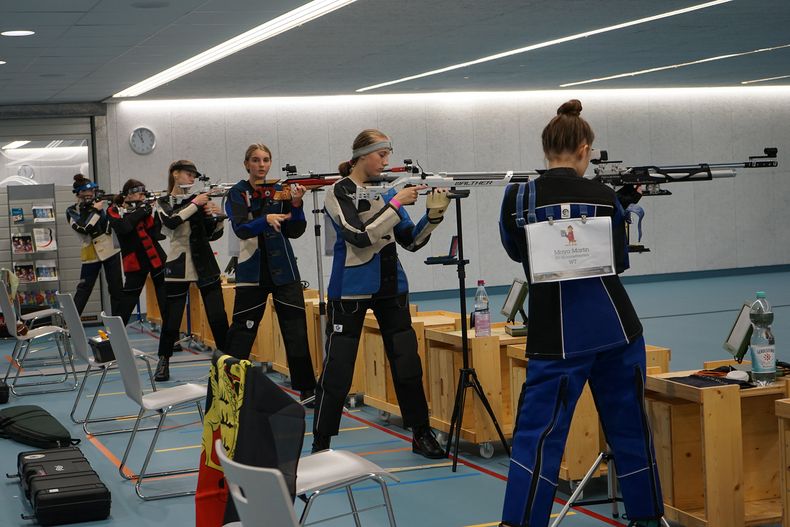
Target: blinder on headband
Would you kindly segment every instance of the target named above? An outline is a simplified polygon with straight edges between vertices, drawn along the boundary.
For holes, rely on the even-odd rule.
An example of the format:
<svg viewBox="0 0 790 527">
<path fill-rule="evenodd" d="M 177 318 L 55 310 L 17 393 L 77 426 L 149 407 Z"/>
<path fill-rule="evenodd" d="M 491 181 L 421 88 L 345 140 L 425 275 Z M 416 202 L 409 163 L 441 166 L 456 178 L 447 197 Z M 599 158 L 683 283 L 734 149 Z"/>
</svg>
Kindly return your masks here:
<svg viewBox="0 0 790 527">
<path fill-rule="evenodd" d="M 124 195 L 127 195 L 146 191 L 146 187 L 144 186 L 136 186 L 129 189 L 128 189 Z"/>
<path fill-rule="evenodd" d="M 77 194 L 80 192 L 90 190 L 98 187 L 98 185 L 94 182 L 89 182 L 73 189 L 73 193 Z"/>
<path fill-rule="evenodd" d="M 391 141 L 380 141 L 367 146 L 352 150 L 352 160 L 362 156 L 379 150 L 386 149 L 391 151 L 393 150 Z"/>
</svg>

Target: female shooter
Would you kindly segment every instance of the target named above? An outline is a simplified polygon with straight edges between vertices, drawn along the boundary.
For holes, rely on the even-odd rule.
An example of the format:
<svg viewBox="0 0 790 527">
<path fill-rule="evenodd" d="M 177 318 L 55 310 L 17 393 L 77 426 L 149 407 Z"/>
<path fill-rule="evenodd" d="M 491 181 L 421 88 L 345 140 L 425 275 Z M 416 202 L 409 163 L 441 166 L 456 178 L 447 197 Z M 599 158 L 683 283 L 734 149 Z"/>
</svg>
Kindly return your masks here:
<svg viewBox="0 0 790 527">
<path fill-rule="evenodd" d="M 98 186 L 81 174 L 74 175 L 73 191 L 78 201 L 67 208 L 66 213 L 69 224 L 81 239 L 81 266 L 80 279 L 73 299 L 79 313 L 83 312 L 100 272 L 103 268 L 110 296 L 112 314 L 117 314 L 122 292 L 122 278 L 120 252 L 118 242 L 111 231 L 105 207 L 107 202 L 95 193 Z"/>
<path fill-rule="evenodd" d="M 144 287 L 146 278 L 150 274 L 154 285 L 159 306 L 163 313 L 166 302 L 164 283 L 164 269 L 165 253 L 158 242 L 160 226 L 153 213 L 152 199 L 147 196 L 145 185 L 136 179 L 129 179 L 123 186 L 112 205 L 108 207 L 107 214 L 112 229 L 115 233 L 120 244 L 125 282 L 123 286 L 117 314 L 126 325 Z"/>
<path fill-rule="evenodd" d="M 364 130 L 353 142 L 351 160 L 338 166 L 342 178 L 327 191 L 325 207 L 337 234 L 332 271 L 328 291 L 328 313 L 326 353 L 323 370 L 316 392 L 313 452 L 329 448 L 331 437 L 338 434 L 343 405 L 351 385 L 359 340 L 367 309 L 372 309 L 379 323 L 386 352 L 389 359 L 396 393 L 405 426 L 413 429 L 413 452 L 429 458 L 442 458 L 444 454 L 429 425 L 428 409 L 422 383 L 422 369 L 409 310 L 408 283 L 396 253 L 396 242 L 409 251 L 416 251 L 427 243 L 431 233 L 442 220 L 449 201 L 446 191 L 434 191 L 428 197 L 427 212 L 415 226 L 403 206 L 415 203 L 423 186 L 409 187 L 399 191 L 391 189 L 375 200 L 354 199 L 358 189 L 380 175 L 386 168 L 392 148 L 390 139 L 379 130 Z"/>
<path fill-rule="evenodd" d="M 286 353 L 292 387 L 300 392 L 302 401 L 314 396 L 315 376 L 309 350 L 303 288 L 293 249 L 289 240 L 300 237 L 306 228 L 302 197 L 306 189 L 300 185 L 284 187 L 275 180 L 266 180 L 272 164 L 272 153 L 265 144 L 251 144 L 245 153 L 244 166 L 249 176 L 232 187 L 227 196 L 226 211 L 234 232 L 240 240 L 239 255 L 236 270 L 236 292 L 232 322 L 226 340 L 226 352 L 243 360 L 249 357 L 265 308 L 268 295 L 272 293 Z"/>
<path fill-rule="evenodd" d="M 574 409 L 585 383 L 589 382 L 607 440 L 613 454 L 624 502 L 632 525 L 657 526 L 664 512 L 651 435 L 644 404 L 645 350 L 641 323 L 617 274 L 629 268 L 623 208 L 640 197 L 632 188 L 616 193 L 605 184 L 582 177 L 588 166 L 595 133 L 580 115 L 582 104 L 576 99 L 563 104 L 542 132 L 543 147 L 549 170 L 528 184 L 511 185 L 506 189 L 499 223 L 503 244 L 510 258 L 521 263 L 530 282 L 529 311 L 530 328 L 526 352 L 530 360 L 517 421 L 501 526 L 545 527 L 548 523 L 559 473 L 560 462 Z M 559 235 L 546 237 L 543 246 L 535 240 L 545 228 L 562 229 L 559 219 L 575 222 L 573 251 L 584 250 L 585 238 L 601 237 L 595 246 L 608 245 L 602 253 L 608 256 L 611 270 L 558 281 L 536 281 L 538 267 L 551 273 L 574 272 L 569 263 L 554 262 L 546 269 L 545 254 L 554 254 L 552 243 L 564 243 Z M 527 229 L 532 243 L 542 254 L 538 260 L 528 252 Z"/>
<path fill-rule="evenodd" d="M 158 348 L 159 362 L 156 370 L 155 381 L 165 381 L 169 379 L 169 360 L 179 336 L 179 331 L 191 282 L 196 282 L 201 294 L 207 317 L 217 348 L 225 350 L 225 340 L 228 328 L 220 280 L 220 270 L 210 243 L 222 237 L 224 218 L 219 207 L 211 201 L 208 192 L 195 193 L 190 191 L 199 173 L 194 163 L 187 160 L 178 160 L 170 165 L 168 173 L 168 195 L 158 199 L 158 216 L 164 228 L 163 233 L 170 238 L 170 247 L 165 268 L 165 277 L 167 300 L 162 310 L 163 325 Z"/>
</svg>

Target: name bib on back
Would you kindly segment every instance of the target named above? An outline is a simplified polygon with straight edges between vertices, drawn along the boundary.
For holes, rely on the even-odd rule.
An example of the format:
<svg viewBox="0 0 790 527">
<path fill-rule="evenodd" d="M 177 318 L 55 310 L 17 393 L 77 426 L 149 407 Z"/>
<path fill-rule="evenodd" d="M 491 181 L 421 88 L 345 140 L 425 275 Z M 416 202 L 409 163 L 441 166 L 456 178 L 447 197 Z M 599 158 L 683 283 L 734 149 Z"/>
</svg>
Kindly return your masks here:
<svg viewBox="0 0 790 527">
<path fill-rule="evenodd" d="M 553 282 L 611 275 L 615 274 L 614 256 L 611 221 L 611 217 L 587 217 L 531 223 L 524 225 L 527 241 L 530 272 L 530 278 L 533 283 Z"/>
</svg>

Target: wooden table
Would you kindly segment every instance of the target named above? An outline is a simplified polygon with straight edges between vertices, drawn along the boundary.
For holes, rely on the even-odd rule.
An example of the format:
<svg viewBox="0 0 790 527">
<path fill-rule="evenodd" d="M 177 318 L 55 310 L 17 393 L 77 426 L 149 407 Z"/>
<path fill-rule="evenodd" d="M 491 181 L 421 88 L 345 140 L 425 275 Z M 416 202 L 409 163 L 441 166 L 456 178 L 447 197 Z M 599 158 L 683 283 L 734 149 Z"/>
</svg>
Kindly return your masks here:
<svg viewBox="0 0 790 527">
<path fill-rule="evenodd" d="M 787 511 L 790 510 L 790 399 L 780 399 L 775 402 L 775 412 L 778 418 L 779 436 L 779 445 L 781 453 L 781 467 L 780 471 L 781 489 L 781 495 L 783 510 Z M 785 514 L 782 523 L 783 527 L 790 527 L 790 514 Z"/>
<path fill-rule="evenodd" d="M 559 478 L 566 481 L 577 481 L 583 478 L 595 461 L 598 455 L 605 447 L 605 439 L 602 432 L 596 407 L 588 384 L 586 384 L 575 408 L 560 468 Z M 528 361 L 525 355 L 525 344 L 507 346 L 507 356 L 509 361 L 511 404 L 514 414 L 512 418 L 514 422 L 517 417 L 519 395 L 527 373 Z M 657 373 L 664 373 L 668 371 L 671 357 L 671 349 L 664 347 L 646 345 L 646 362 L 648 370 Z M 606 465 L 601 463 L 595 476 L 606 474 Z"/>
<path fill-rule="evenodd" d="M 505 333 L 504 324 L 492 324 L 492 336 L 476 337 L 474 330 L 469 330 L 469 365 L 475 369 L 486 396 L 505 436 L 511 438 L 513 426 L 513 412 L 509 374 L 509 363 L 506 352 L 508 346 L 526 343 L 526 336 L 514 337 Z M 460 369 L 463 363 L 461 350 L 462 344 L 461 331 L 426 329 L 425 333 L 429 372 L 429 389 L 431 401 L 431 426 L 440 431 L 449 432 Z M 480 445 L 481 456 L 487 457 L 493 453 L 492 442 L 500 440 L 486 410 L 473 391 L 469 390 L 467 394 L 461 433 L 463 439 Z"/>
<path fill-rule="evenodd" d="M 736 384 L 699 388 L 671 381 L 671 377 L 690 375 L 694 370 L 647 376 L 646 393 L 667 517 L 686 526 L 735 527 L 782 522 L 782 500 L 780 494 L 780 453 L 779 430 L 775 413 L 775 400 L 788 397 L 788 380 L 782 379 L 769 386 L 741 390 Z"/>
<path fill-rule="evenodd" d="M 365 362 L 363 387 L 365 404 L 378 409 L 388 415 L 401 415 L 390 371 L 390 365 L 384 347 L 378 322 L 373 314 L 369 313 L 366 317 L 361 338 L 361 345 L 364 349 L 364 362 Z M 431 406 L 429 384 L 430 377 L 429 372 L 430 367 L 426 358 L 425 329 L 448 330 L 454 330 L 460 318 L 459 314 L 446 311 L 427 311 L 413 313 L 412 320 L 412 326 L 417 337 L 418 349 L 423 371 L 423 385 L 430 410 Z"/>
</svg>

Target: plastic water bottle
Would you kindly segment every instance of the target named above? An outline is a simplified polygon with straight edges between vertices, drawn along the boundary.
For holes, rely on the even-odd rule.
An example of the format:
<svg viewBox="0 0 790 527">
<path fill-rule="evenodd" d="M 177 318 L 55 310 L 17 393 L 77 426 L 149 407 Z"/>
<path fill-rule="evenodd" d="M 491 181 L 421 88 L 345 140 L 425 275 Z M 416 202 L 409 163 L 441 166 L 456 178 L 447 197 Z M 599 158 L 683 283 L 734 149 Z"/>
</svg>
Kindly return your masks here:
<svg viewBox="0 0 790 527">
<path fill-rule="evenodd" d="M 485 284 L 484 280 L 478 280 L 478 287 L 476 292 L 474 308 L 475 312 L 475 336 L 490 336 L 491 334 L 490 322 L 489 299 L 485 288 Z"/>
<path fill-rule="evenodd" d="M 752 380 L 755 384 L 763 386 L 774 382 L 776 377 L 776 367 L 775 340 L 771 328 L 774 316 L 770 305 L 763 291 L 755 293 L 757 298 L 752 304 L 750 312 L 750 319 L 753 326 L 753 331 L 750 344 L 752 367 Z"/>
</svg>

